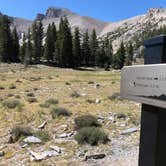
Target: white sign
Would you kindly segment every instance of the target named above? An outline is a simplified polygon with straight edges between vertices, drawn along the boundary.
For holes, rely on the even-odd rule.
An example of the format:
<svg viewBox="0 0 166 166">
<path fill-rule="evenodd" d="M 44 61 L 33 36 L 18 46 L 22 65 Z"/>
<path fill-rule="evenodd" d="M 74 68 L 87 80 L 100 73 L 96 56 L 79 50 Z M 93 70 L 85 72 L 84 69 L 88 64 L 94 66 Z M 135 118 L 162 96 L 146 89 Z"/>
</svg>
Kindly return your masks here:
<svg viewBox="0 0 166 166">
<path fill-rule="evenodd" d="M 121 88 L 121 95 L 122 97 L 127 99 L 132 100 L 150 105 L 166 108 L 166 64 L 158 64 L 156 65 L 141 65 L 137 66 L 125 67 L 122 69 Z"/>
</svg>

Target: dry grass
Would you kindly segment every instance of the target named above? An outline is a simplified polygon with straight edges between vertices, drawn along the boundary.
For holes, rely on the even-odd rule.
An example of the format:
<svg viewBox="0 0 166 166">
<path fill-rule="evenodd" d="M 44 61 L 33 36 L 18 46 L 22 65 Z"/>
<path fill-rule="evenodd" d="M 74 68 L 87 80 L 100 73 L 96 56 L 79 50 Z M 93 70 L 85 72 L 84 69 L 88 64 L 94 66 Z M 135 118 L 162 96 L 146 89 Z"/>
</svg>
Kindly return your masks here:
<svg viewBox="0 0 166 166">
<path fill-rule="evenodd" d="M 49 132 L 49 133 L 52 138 L 58 127 L 64 124 L 68 125 L 68 131 L 74 130 L 74 125 L 71 123 L 73 119 L 79 116 L 87 114 L 107 116 L 108 117 L 110 113 L 119 113 L 124 112 L 132 117 L 139 117 L 139 106 L 132 102 L 116 100 L 109 100 L 107 97 L 119 92 L 120 80 L 120 72 L 116 71 L 79 71 L 68 69 L 62 69 L 43 66 L 39 66 L 31 67 L 26 70 L 23 70 L 21 65 L 8 65 L 0 64 L 0 86 L 4 88 L 0 92 L 0 98 L 3 98 L 3 102 L 8 100 L 8 94 L 19 95 L 23 104 L 21 112 L 16 109 L 11 110 L 2 106 L 2 102 L 0 100 L 0 137 L 5 139 L 0 139 L 0 145 L 4 145 L 6 141 L 5 137 L 10 129 L 14 126 L 22 125 L 36 129 L 43 121 L 48 120 L 49 122 L 45 130 Z M 72 114 L 70 117 L 65 117 L 54 119 L 52 119 L 50 112 L 50 108 L 39 107 L 41 103 L 46 103 L 44 102 L 51 98 L 55 98 L 59 101 L 58 106 L 69 109 Z M 68 165 L 70 159 L 72 158 L 78 147 L 74 142 L 64 144 L 66 143 L 57 145 L 66 148 L 67 155 L 63 158 L 56 158 L 56 161 L 62 165 Z M 18 156 L 14 155 L 18 161 L 21 157 L 24 163 L 29 163 L 29 157 L 26 150 L 21 150 L 16 146 L 15 148 L 17 152 Z M 24 91 L 29 91 L 34 94 L 38 102 L 30 103 L 27 100 L 27 92 Z M 105 129 L 110 133 L 114 128 L 116 131 L 117 126 L 106 124 L 104 124 Z M 7 155 L 12 157 L 7 157 L 0 162 L 10 165 L 13 155 Z M 87 99 L 93 100 L 98 99 L 102 100 L 100 104 L 92 103 L 87 105 Z M 70 97 L 74 90 L 80 94 L 84 94 L 77 98 Z M 47 144 L 43 145 L 43 148 L 55 143 L 51 140 Z M 18 88 L 14 89 L 7 88 L 13 84 Z M 33 164 L 30 165 L 41 165 L 45 163 L 45 160 L 44 162 Z M 100 84 L 100 88 L 96 88 L 95 84 Z M 71 84 L 66 85 L 67 81 Z M 93 81 L 93 84 L 88 83 Z"/>
</svg>

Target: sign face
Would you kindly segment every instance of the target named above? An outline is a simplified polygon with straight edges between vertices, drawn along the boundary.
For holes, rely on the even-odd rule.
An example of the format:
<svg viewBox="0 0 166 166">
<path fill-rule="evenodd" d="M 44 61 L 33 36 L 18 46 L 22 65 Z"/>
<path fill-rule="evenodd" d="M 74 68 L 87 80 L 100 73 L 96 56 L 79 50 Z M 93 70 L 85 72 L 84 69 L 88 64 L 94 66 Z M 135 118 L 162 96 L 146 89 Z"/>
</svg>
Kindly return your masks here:
<svg viewBox="0 0 166 166">
<path fill-rule="evenodd" d="M 124 67 L 122 70 L 121 87 L 121 96 L 124 98 L 138 102 L 159 107 L 166 108 L 166 64 L 158 64 L 154 65 L 141 65 L 128 67 Z"/>
</svg>

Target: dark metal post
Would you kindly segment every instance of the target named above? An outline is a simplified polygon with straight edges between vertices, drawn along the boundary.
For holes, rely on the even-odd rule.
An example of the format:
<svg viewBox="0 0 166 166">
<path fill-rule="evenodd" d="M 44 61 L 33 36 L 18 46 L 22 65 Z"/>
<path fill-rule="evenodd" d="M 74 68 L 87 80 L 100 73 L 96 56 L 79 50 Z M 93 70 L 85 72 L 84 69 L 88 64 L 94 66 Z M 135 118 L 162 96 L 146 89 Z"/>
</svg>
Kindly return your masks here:
<svg viewBox="0 0 166 166">
<path fill-rule="evenodd" d="M 140 145 L 139 162 L 139 166 L 166 166 L 166 109 L 161 108 L 143 104 L 142 106 L 141 127 Z M 166 63 L 166 36 L 160 36 L 150 39 L 146 40 L 144 44 L 145 46 L 145 65 L 148 64 L 153 64 Z"/>
</svg>

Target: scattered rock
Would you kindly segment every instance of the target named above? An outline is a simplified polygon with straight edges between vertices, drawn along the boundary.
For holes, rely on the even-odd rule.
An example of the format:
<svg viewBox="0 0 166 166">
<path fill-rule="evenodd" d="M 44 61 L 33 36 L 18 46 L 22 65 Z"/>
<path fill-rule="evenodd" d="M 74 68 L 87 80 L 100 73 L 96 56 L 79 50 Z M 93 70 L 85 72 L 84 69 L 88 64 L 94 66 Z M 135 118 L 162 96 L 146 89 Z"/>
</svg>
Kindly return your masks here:
<svg viewBox="0 0 166 166">
<path fill-rule="evenodd" d="M 23 140 L 23 142 L 28 143 L 34 143 L 39 144 L 37 143 L 42 143 L 42 140 L 38 138 L 33 136 L 30 136 L 26 138 Z"/>
<path fill-rule="evenodd" d="M 0 151 L 1 151 L 6 148 L 7 148 L 7 145 L 2 145 L 4 146 L 0 146 Z"/>
<path fill-rule="evenodd" d="M 104 123 L 105 119 L 103 116 L 100 115 L 97 117 L 99 122 L 102 123 Z"/>
<path fill-rule="evenodd" d="M 62 130 L 62 128 L 64 132 L 65 131 L 69 128 L 68 127 L 65 123 L 64 125 L 62 125 L 58 128 Z"/>
<path fill-rule="evenodd" d="M 127 124 L 124 123 L 120 124 L 120 127 L 125 127 L 126 125 Z"/>
<path fill-rule="evenodd" d="M 58 135 L 58 138 L 65 138 L 72 137 L 74 134 L 74 132 L 69 132 L 71 133 L 65 133 Z"/>
<path fill-rule="evenodd" d="M 0 151 L 0 157 L 2 157 L 6 154 L 5 153 L 4 151 Z"/>
<path fill-rule="evenodd" d="M 132 127 L 134 128 L 130 128 L 126 130 L 122 131 L 122 133 L 120 134 L 124 135 L 133 133 L 138 131 L 139 129 L 136 127 Z"/>
<path fill-rule="evenodd" d="M 95 87 L 96 89 L 100 88 L 101 85 L 100 84 L 96 84 Z"/>
<path fill-rule="evenodd" d="M 102 159 L 106 157 L 106 155 L 104 154 L 94 154 L 96 155 L 91 155 L 85 156 L 85 161 L 89 160 L 90 159 Z"/>
<path fill-rule="evenodd" d="M 116 122 L 114 116 L 113 115 L 108 118 L 112 123 L 115 123 Z"/>
<path fill-rule="evenodd" d="M 105 120 L 105 117 L 104 117 L 100 115 L 98 117 L 99 120 Z"/>
<path fill-rule="evenodd" d="M 57 146 L 50 146 L 50 148 L 60 154 L 62 152 L 61 148 L 60 148 Z"/>
<path fill-rule="evenodd" d="M 127 116 L 123 113 L 118 113 L 114 116 L 118 119 L 121 119 L 126 120 Z"/>
<path fill-rule="evenodd" d="M 97 104 L 101 103 L 101 100 L 100 99 L 96 99 L 95 102 Z"/>
<path fill-rule="evenodd" d="M 22 148 L 26 148 L 28 145 L 29 144 L 24 144 L 20 147 Z"/>
<path fill-rule="evenodd" d="M 46 151 L 39 153 L 37 153 L 33 151 L 29 151 L 30 156 L 30 160 L 33 162 L 34 161 L 39 161 L 44 160 L 49 157 L 59 156 L 58 155 L 60 154 L 54 150 L 50 150 L 52 151 Z"/>
<path fill-rule="evenodd" d="M 10 135 L 8 141 L 9 145 L 10 144 L 14 143 L 14 140 L 12 135 Z"/>
<path fill-rule="evenodd" d="M 81 96 L 86 96 L 88 94 L 84 93 L 81 93 Z"/>
<path fill-rule="evenodd" d="M 80 151 L 75 155 L 78 157 L 84 157 L 85 156 L 85 152 L 84 151 Z"/>
<path fill-rule="evenodd" d="M 38 128 L 40 129 L 44 129 L 45 125 L 46 127 L 47 121 L 44 121 Z"/>
<path fill-rule="evenodd" d="M 58 135 L 58 138 L 67 138 L 68 136 L 68 134 L 67 133 L 63 133 L 63 134 Z"/>
<path fill-rule="evenodd" d="M 71 132 L 67 134 L 69 136 L 67 137 L 72 137 L 75 133 L 76 132 Z"/>
</svg>

